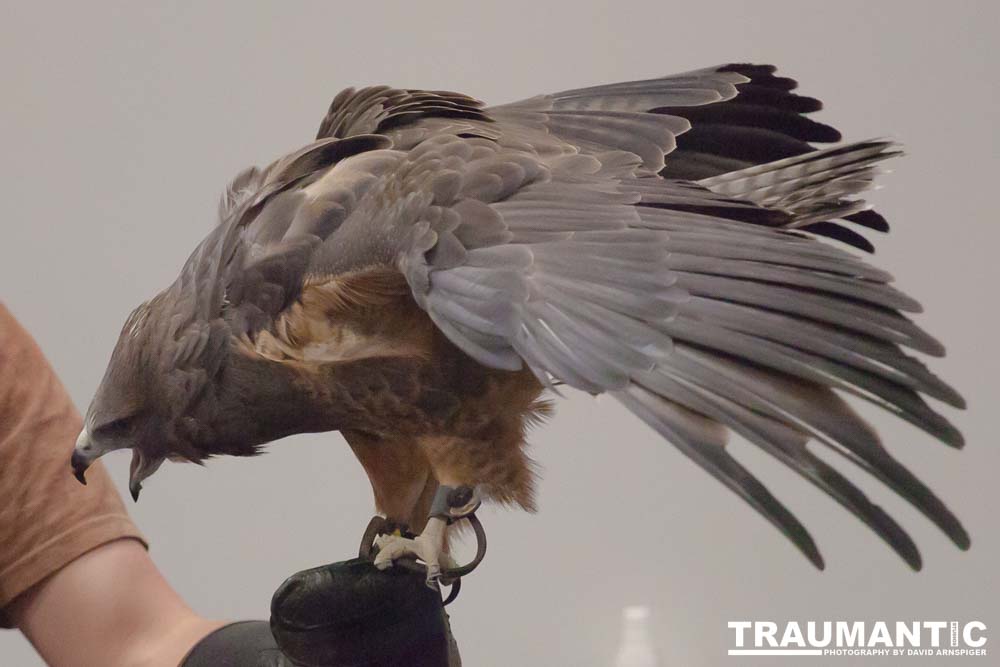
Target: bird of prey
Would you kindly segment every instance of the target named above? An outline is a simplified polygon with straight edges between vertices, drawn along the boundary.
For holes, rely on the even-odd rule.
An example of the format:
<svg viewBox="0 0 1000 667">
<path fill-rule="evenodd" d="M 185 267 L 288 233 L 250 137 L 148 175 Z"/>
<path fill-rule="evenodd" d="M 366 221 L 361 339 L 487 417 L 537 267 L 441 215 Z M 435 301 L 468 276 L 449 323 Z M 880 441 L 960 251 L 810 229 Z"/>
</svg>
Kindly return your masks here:
<svg viewBox="0 0 1000 667">
<path fill-rule="evenodd" d="M 924 400 L 924 396 L 961 408 L 964 400 L 906 349 L 941 356 L 944 347 L 902 313 L 920 311 L 919 303 L 891 286 L 891 276 L 860 258 L 873 248 L 858 228 L 887 232 L 888 223 L 859 197 L 898 147 L 883 139 L 816 148 L 841 139 L 838 130 L 808 118 L 820 101 L 792 92 L 797 83 L 764 65 L 732 64 L 653 79 L 570 90 L 491 107 L 463 94 L 376 86 L 338 93 L 312 142 L 268 165 L 240 172 L 222 197 L 217 224 L 191 255 L 175 281 L 128 317 L 71 458 L 78 479 L 96 457 L 124 447 L 132 450 L 130 485 L 133 496 L 165 459 L 198 462 L 215 455 L 253 456 L 263 444 L 294 433 L 340 431 L 370 478 L 378 511 L 420 536 L 386 540 L 376 565 L 416 554 L 433 574 L 446 559 L 448 511 L 441 494 L 470 487 L 478 498 L 533 509 L 534 466 L 524 452 L 526 428 L 550 411 L 546 397 L 569 388 L 611 396 L 774 524 L 818 568 L 824 562 L 806 527 L 726 449 L 729 434 L 737 433 L 822 489 L 870 527 L 915 570 L 922 564 L 918 548 L 900 525 L 816 450 L 834 451 L 903 496 L 965 550 L 970 537 L 947 507 L 884 447 L 875 431 L 845 402 L 845 395 L 861 396 L 956 448 L 964 444 L 960 432 Z"/>
</svg>

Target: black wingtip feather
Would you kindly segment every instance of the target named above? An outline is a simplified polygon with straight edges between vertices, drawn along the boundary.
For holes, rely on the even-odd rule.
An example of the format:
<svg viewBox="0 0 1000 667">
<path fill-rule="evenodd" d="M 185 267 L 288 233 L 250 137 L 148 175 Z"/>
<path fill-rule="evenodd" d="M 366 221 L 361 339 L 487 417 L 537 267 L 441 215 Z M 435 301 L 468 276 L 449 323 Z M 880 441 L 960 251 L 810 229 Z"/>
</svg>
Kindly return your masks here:
<svg viewBox="0 0 1000 667">
<path fill-rule="evenodd" d="M 843 217 L 844 219 L 859 225 L 881 232 L 889 232 L 890 226 L 886 219 L 880 214 L 873 210 L 866 210 Z"/>
<path fill-rule="evenodd" d="M 806 142 L 782 132 L 759 127 L 736 126 L 727 124 L 701 123 L 692 125 L 692 129 L 678 138 L 678 147 L 686 149 L 725 156 L 755 164 L 761 164 L 810 152 L 814 149 Z"/>
<path fill-rule="evenodd" d="M 745 104 L 738 105 L 722 103 L 690 107 L 664 107 L 650 110 L 654 112 L 684 117 L 697 127 L 704 123 L 708 123 L 744 127 L 755 127 L 778 132 L 802 141 L 821 143 L 833 143 L 842 140 L 841 132 L 832 127 L 796 113 L 761 105 Z"/>
<path fill-rule="evenodd" d="M 960 450 L 964 448 L 966 444 L 965 437 L 956 427 L 946 420 L 942 418 L 943 424 L 942 432 L 937 435 L 944 443 L 955 449 Z"/>
<path fill-rule="evenodd" d="M 868 239 L 854 231 L 836 223 L 828 221 L 824 221 L 804 226 L 802 229 L 811 233 L 836 240 L 863 251 L 874 254 L 876 248 Z"/>
<path fill-rule="evenodd" d="M 772 74 L 777 71 L 776 65 L 766 64 L 740 63 L 731 63 L 726 65 L 719 67 L 717 71 L 722 72 L 735 72 L 752 79 L 756 77 L 764 77 Z"/>
<path fill-rule="evenodd" d="M 716 71 L 723 72 L 735 72 L 749 78 L 751 84 L 782 91 L 789 91 L 797 88 L 798 82 L 792 78 L 774 75 L 778 68 L 772 65 L 761 65 L 742 63 L 736 63 L 721 67 Z"/>
<path fill-rule="evenodd" d="M 680 211 L 687 211 L 752 224 L 777 228 L 788 224 L 790 216 L 784 212 L 771 209 L 747 207 L 735 207 L 674 204 L 650 204 L 642 203 L 637 206 L 666 209 Z"/>
<path fill-rule="evenodd" d="M 633 385 L 630 392 L 618 392 L 615 397 L 628 409 L 670 442 L 681 452 L 738 495 L 756 510 L 792 542 L 801 553 L 818 569 L 823 570 L 825 563 L 812 537 L 802 523 L 755 477 L 721 447 L 714 444 L 680 437 L 664 423 L 652 408 L 638 398 L 644 394 L 656 395 L 640 385 Z"/>
<path fill-rule="evenodd" d="M 878 505 L 871 502 L 864 493 L 846 477 L 828 464 L 808 452 L 802 452 L 793 460 L 792 467 L 797 468 L 813 483 L 863 522 L 895 551 L 905 561 L 916 570 L 920 567 L 920 554 L 914 541 L 904 529 L 887 513 Z M 883 475 L 877 475 L 887 481 Z M 916 500 L 908 498 L 916 504 Z"/>
<path fill-rule="evenodd" d="M 792 541 L 795 545 L 806 557 L 815 568 L 820 571 L 825 571 L 826 567 L 825 560 L 810 536 L 808 545 L 802 544 L 794 540 Z"/>
<path fill-rule="evenodd" d="M 790 92 L 798 86 L 792 78 L 775 76 L 775 66 L 744 63 L 731 63 L 718 68 L 719 72 L 737 72 L 751 81 L 735 84 L 738 94 L 733 98 L 719 103 L 688 107 L 659 108 L 652 111 L 688 118 L 693 128 L 677 138 L 677 151 L 669 157 L 662 175 L 668 178 L 711 177 L 737 168 L 721 168 L 714 174 L 704 160 L 685 160 L 685 155 L 712 155 L 743 162 L 747 167 L 810 152 L 816 149 L 808 142 L 826 143 L 840 141 L 842 136 L 835 128 L 811 120 L 801 115 L 820 110 L 823 105 L 819 100 Z"/>
<path fill-rule="evenodd" d="M 740 94 L 728 103 L 738 104 L 757 104 L 800 113 L 810 113 L 818 111 L 823 108 L 822 102 L 818 99 L 749 83 L 744 84 L 736 84 Z"/>
<path fill-rule="evenodd" d="M 965 532 L 963 527 L 963 532 L 962 541 L 953 541 L 959 549 L 963 551 L 968 551 L 971 547 L 971 538 L 969 534 Z"/>
<path fill-rule="evenodd" d="M 879 531 L 880 535 L 901 558 L 915 571 L 920 571 L 922 567 L 922 556 L 914 541 L 889 515 L 876 506 L 877 510 L 884 518 L 883 528 L 885 532 Z"/>
</svg>

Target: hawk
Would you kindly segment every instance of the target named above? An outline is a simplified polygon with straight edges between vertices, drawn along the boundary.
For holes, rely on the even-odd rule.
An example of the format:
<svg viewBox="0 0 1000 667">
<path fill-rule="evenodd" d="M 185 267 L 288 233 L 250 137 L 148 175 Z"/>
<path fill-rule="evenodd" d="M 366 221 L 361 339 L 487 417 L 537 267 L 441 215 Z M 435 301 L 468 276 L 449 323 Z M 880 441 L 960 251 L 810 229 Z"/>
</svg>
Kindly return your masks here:
<svg viewBox="0 0 1000 667">
<path fill-rule="evenodd" d="M 891 276 L 842 246 L 873 250 L 857 227 L 886 232 L 888 223 L 857 196 L 871 186 L 882 161 L 900 152 L 894 143 L 877 139 L 817 149 L 813 144 L 839 142 L 839 132 L 806 116 L 822 106 L 769 66 L 733 64 L 659 78 L 570 90 L 491 107 L 460 93 L 376 87 L 345 90 L 335 97 L 314 141 L 268 165 L 240 172 L 222 197 L 217 224 L 190 256 L 174 283 L 135 310 L 125 323 L 72 455 L 72 467 L 81 482 L 88 464 L 110 450 L 132 449 L 130 488 L 133 495 L 165 459 L 198 462 L 215 455 L 254 456 L 264 444 L 294 433 L 341 431 L 372 482 L 377 510 L 420 536 L 389 538 L 377 559 L 380 568 L 407 554 L 423 558 L 432 577 L 447 560 L 447 491 L 472 488 L 473 496 L 532 510 L 535 472 L 524 450 L 526 428 L 550 411 L 544 395 L 569 387 L 592 394 L 609 394 L 774 524 L 819 569 L 824 561 L 806 528 L 726 448 L 730 433 L 741 435 L 823 490 L 870 527 L 915 570 L 922 564 L 917 546 L 898 523 L 813 450 L 825 446 L 878 479 L 918 508 L 963 550 L 970 546 L 966 530 L 934 493 L 893 457 L 843 395 L 861 396 L 954 447 L 962 447 L 962 434 L 924 400 L 925 396 L 961 409 L 962 397 L 905 349 L 940 357 L 944 347 L 903 314 L 920 311 L 919 303 L 891 286 Z"/>
</svg>

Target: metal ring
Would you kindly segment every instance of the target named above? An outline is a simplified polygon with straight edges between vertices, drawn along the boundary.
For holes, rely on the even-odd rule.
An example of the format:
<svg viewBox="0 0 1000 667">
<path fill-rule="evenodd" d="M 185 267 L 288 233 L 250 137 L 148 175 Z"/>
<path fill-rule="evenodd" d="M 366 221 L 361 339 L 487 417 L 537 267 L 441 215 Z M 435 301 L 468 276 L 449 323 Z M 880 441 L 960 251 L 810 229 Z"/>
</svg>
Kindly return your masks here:
<svg viewBox="0 0 1000 667">
<path fill-rule="evenodd" d="M 359 549 L 359 558 L 370 560 L 374 559 L 373 549 L 374 545 L 374 541 L 378 536 L 386 533 L 386 527 L 388 522 L 383 516 L 375 515 L 370 521 L 363 535 Z"/>
<path fill-rule="evenodd" d="M 487 541 L 485 531 L 482 524 L 475 513 L 471 513 L 462 518 L 468 519 L 475 533 L 477 544 L 477 549 L 476 554 L 472 561 L 465 565 L 447 569 L 442 571 L 442 580 L 447 580 L 457 579 L 470 573 L 481 563 L 485 556 L 487 545 Z"/>
</svg>

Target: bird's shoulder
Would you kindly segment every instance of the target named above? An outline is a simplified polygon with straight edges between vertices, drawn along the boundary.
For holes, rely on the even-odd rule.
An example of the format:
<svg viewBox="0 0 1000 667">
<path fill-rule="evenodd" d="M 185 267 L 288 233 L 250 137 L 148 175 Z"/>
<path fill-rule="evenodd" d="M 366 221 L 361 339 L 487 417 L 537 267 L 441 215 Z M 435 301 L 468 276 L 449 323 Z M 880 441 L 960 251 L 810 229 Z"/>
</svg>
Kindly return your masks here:
<svg viewBox="0 0 1000 667">
<path fill-rule="evenodd" d="M 424 359 L 431 355 L 434 346 L 433 325 L 422 311 L 415 306 L 403 276 L 390 267 L 374 266 L 339 274 L 311 276 L 306 280 L 295 302 L 275 317 L 273 324 L 252 337 L 243 339 L 244 351 L 275 361 L 317 365 L 375 357 L 404 357 Z"/>
<path fill-rule="evenodd" d="M 328 138 L 343 138 L 364 134 L 386 134 L 396 129 L 427 119 L 443 119 L 466 120 L 489 122 L 491 117 L 486 113 L 484 103 L 467 95 L 458 92 L 434 90 L 401 89 L 385 85 L 359 88 L 347 88 L 334 97 L 321 123 L 316 136 L 317 140 Z"/>
</svg>

